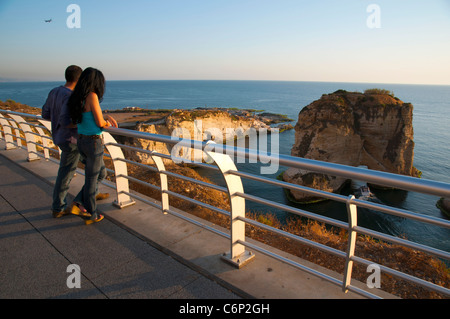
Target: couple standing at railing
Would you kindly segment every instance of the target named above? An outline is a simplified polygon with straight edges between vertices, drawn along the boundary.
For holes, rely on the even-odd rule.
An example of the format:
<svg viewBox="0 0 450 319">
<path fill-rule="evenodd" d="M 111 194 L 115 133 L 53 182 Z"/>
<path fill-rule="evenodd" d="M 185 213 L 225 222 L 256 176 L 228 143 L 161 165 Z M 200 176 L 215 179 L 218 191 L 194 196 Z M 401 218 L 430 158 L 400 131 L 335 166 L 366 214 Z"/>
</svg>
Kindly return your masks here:
<svg viewBox="0 0 450 319">
<path fill-rule="evenodd" d="M 98 183 L 106 177 L 106 170 L 103 158 L 104 148 L 102 133 L 104 127 L 112 126 L 117 127 L 115 119 L 108 115 L 103 115 L 100 105 L 105 89 L 105 79 L 101 71 L 93 68 L 87 68 L 83 71 L 80 67 L 73 65 L 67 68 L 65 72 L 66 84 L 51 90 L 45 103 L 42 108 L 42 117 L 51 121 L 52 135 L 54 143 L 61 149 L 60 165 L 53 192 L 52 214 L 55 219 L 70 213 L 84 218 L 86 225 L 101 221 L 105 217 L 97 212 L 96 200 L 106 199 L 110 195 L 106 193 L 98 193 Z M 67 205 L 66 198 L 70 183 L 80 160 L 85 166 L 85 183 L 71 205 Z"/>
</svg>

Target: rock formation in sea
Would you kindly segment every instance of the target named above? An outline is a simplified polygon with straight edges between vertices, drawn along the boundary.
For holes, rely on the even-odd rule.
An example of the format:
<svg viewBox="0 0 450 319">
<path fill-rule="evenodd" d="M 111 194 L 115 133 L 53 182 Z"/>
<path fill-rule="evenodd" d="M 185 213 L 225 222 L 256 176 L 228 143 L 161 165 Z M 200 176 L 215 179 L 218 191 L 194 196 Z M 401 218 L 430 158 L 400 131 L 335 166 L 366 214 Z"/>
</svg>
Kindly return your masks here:
<svg viewBox="0 0 450 319">
<path fill-rule="evenodd" d="M 450 218 L 450 198 L 440 198 L 437 203 L 436 205 L 441 211 L 444 214 L 448 217 Z"/>
<path fill-rule="evenodd" d="M 404 103 L 389 92 L 383 90 L 373 89 L 363 93 L 340 90 L 330 94 L 326 94 L 301 110 L 295 129 L 295 142 L 290 155 L 316 160 L 354 166 L 364 165 L 370 169 L 418 177 L 419 172 L 413 166 L 414 151 L 413 130 L 413 106 L 409 103 Z M 283 173 L 282 177 L 285 181 L 332 192 L 338 192 L 349 180 L 340 177 L 314 173 L 294 168 L 290 168 Z M 297 191 L 290 191 L 290 198 L 298 202 L 309 202 L 319 200 Z"/>
<path fill-rule="evenodd" d="M 238 139 L 245 136 L 249 129 L 254 129 L 254 133 L 262 129 L 269 131 L 272 129 L 271 124 L 285 122 L 289 120 L 281 115 L 264 113 L 264 118 L 244 110 L 233 110 L 217 108 L 209 109 L 198 108 L 189 110 L 172 110 L 169 114 L 155 121 L 138 123 L 134 129 L 138 131 L 203 141 L 211 139 L 219 143 L 224 143 Z M 150 150 L 167 155 L 171 155 L 173 146 L 157 142 L 141 139 L 135 139 L 124 142 L 133 146 L 141 148 L 145 150 Z M 149 154 L 136 152 L 129 152 L 126 156 L 133 160 L 144 163 L 153 163 Z M 198 152 L 193 151 L 192 155 L 185 157 L 198 160 Z M 187 154 L 179 154 L 184 156 Z"/>
</svg>

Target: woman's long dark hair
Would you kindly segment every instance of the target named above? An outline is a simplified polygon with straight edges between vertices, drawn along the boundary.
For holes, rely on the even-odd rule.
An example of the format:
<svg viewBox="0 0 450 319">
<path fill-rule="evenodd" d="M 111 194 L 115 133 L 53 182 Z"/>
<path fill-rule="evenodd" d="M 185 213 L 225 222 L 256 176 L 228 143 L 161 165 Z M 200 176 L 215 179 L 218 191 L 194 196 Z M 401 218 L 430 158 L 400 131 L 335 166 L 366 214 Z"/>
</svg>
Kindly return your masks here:
<svg viewBox="0 0 450 319">
<path fill-rule="evenodd" d="M 105 90 L 105 79 L 101 71 L 94 68 L 89 67 L 84 70 L 81 75 L 68 101 L 68 105 L 71 118 L 73 124 L 81 123 L 82 118 L 82 114 L 84 111 L 84 106 L 87 96 L 92 92 L 96 93 L 101 103 Z"/>
</svg>

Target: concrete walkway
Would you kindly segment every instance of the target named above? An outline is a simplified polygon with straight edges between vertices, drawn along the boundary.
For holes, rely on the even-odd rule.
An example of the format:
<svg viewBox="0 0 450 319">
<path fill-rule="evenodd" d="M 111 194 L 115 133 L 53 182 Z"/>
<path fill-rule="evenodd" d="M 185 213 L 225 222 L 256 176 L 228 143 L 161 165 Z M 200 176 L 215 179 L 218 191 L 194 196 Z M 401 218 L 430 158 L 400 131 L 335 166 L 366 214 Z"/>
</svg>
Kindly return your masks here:
<svg viewBox="0 0 450 319">
<path fill-rule="evenodd" d="M 51 161 L 41 160 L 30 162 L 26 161 L 26 153 L 23 149 L 4 150 L 4 141 L 0 141 L 0 298 L 129 298 L 174 299 L 234 299 L 249 298 L 272 299 L 358 299 L 362 297 L 352 293 L 344 294 L 339 287 L 261 254 L 256 254 L 254 261 L 239 270 L 222 261 L 220 256 L 230 248 L 226 239 L 171 215 L 166 215 L 146 204 L 138 201 L 134 205 L 121 210 L 111 205 L 115 195 L 115 190 L 102 184 L 100 190 L 111 194 L 110 198 L 99 204 L 99 208 L 107 217 L 100 223 L 87 226 L 79 217 L 70 215 L 58 219 L 52 218 L 50 211 L 53 185 L 59 165 Z M 81 272 L 81 288 L 68 288 L 67 281 L 74 273 L 66 268 L 73 264 L 79 265 Z M 85 177 L 79 174 L 73 180 L 69 191 L 71 200 L 81 187 Z M 392 298 L 389 294 L 379 293 L 384 298 Z M 308 266 L 319 270 L 317 266 L 304 262 Z M 326 274 L 342 277 L 322 269 Z M 291 256 L 285 255 L 290 258 L 299 261 Z"/>
</svg>

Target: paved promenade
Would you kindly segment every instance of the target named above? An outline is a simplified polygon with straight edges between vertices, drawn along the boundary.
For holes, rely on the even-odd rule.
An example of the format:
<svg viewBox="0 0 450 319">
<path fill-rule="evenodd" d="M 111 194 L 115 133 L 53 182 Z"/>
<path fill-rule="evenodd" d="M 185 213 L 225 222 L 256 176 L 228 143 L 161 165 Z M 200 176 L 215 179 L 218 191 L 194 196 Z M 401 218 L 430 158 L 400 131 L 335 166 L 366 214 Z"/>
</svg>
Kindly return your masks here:
<svg viewBox="0 0 450 319">
<path fill-rule="evenodd" d="M 92 298 L 113 299 L 117 298 L 186 299 L 230 299 L 238 300 L 244 298 L 277 299 L 356 299 L 361 297 L 352 293 L 345 294 L 336 286 L 261 254 L 256 254 L 255 260 L 240 270 L 220 260 L 221 255 L 230 249 L 227 240 L 171 215 L 165 215 L 150 206 L 140 202 L 121 210 L 111 205 L 115 194 L 114 189 L 101 184 L 101 192 L 111 193 L 110 199 L 100 202 L 99 208 L 106 217 L 101 223 L 86 226 L 79 217 L 71 215 L 56 219 L 51 216 L 50 209 L 53 185 L 57 171 L 57 164 L 43 159 L 31 162 L 26 161 L 26 151 L 19 149 L 5 151 L 4 142 L 0 142 L 0 298 L 62 298 L 79 299 Z M 74 264 L 79 265 L 81 273 L 80 287 L 67 287 L 68 278 L 73 279 L 76 273 L 66 267 Z M 71 199 L 82 186 L 85 177 L 79 174 L 73 180 L 69 191 Z M 384 298 L 392 297 L 383 293 Z"/>
</svg>

